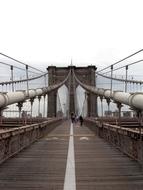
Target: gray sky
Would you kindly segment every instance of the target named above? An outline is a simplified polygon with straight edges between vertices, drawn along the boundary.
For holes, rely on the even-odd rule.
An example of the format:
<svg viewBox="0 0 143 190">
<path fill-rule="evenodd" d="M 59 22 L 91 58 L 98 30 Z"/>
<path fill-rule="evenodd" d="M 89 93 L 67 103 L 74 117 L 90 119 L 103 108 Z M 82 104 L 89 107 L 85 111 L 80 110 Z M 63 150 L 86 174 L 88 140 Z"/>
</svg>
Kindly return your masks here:
<svg viewBox="0 0 143 190">
<path fill-rule="evenodd" d="M 59 66 L 65 65 L 69 65 L 72 58 L 74 64 L 79 65 L 95 64 L 100 68 L 110 64 L 142 48 L 143 40 L 143 30 L 142 23 L 143 13 L 142 9 L 143 5 L 143 0 L 0 0 L 0 51 L 37 67 L 42 67 L 44 68 L 51 64 Z"/>
<path fill-rule="evenodd" d="M 143 13 L 142 9 L 143 7 L 143 0 L 0 0 L 0 52 L 7 54 L 26 63 L 36 67 L 45 69 L 48 65 L 65 66 L 69 65 L 72 58 L 73 64 L 78 66 L 95 65 L 100 69 L 117 61 L 138 50 L 143 48 L 143 29 L 142 25 Z M 130 75 L 135 74 L 134 71 L 138 69 L 138 74 L 142 75 L 142 70 L 141 68 L 143 63 L 139 63 L 139 67 L 133 67 L 130 71 Z M 143 59 L 143 53 L 126 62 L 134 61 L 139 59 Z M 2 67 L 0 67 L 1 71 L 0 73 L 2 77 Z M 2 56 L 0 56 L 0 60 L 4 60 Z M 121 71 L 121 74 L 125 74 L 125 71 Z M 117 71 L 115 74 L 119 74 Z"/>
</svg>

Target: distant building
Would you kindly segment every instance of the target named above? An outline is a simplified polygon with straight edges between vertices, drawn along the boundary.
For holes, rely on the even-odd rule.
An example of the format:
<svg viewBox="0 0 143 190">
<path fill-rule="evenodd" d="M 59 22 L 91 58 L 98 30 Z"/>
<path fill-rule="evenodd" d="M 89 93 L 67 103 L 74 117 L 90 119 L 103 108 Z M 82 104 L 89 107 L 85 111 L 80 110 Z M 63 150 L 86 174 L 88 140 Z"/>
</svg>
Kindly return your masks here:
<svg viewBox="0 0 143 190">
<path fill-rule="evenodd" d="M 113 111 L 115 112 L 111 112 L 113 113 L 113 117 L 119 117 L 119 111 L 117 110 Z"/>
<path fill-rule="evenodd" d="M 112 116 L 112 111 L 108 110 L 107 109 L 104 113 L 105 116 L 107 117 Z"/>
<path fill-rule="evenodd" d="M 122 112 L 123 116 L 124 117 L 132 117 L 132 112 L 130 111 L 124 111 Z"/>
</svg>

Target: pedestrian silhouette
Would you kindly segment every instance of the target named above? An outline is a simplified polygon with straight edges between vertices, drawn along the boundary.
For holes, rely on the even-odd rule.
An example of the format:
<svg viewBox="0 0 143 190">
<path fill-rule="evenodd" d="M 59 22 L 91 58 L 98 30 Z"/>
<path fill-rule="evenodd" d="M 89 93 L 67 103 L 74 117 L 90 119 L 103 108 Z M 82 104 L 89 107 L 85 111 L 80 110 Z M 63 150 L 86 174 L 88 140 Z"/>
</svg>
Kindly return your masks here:
<svg viewBox="0 0 143 190">
<path fill-rule="evenodd" d="M 80 126 L 84 125 L 83 124 L 83 118 L 80 114 L 79 120 L 80 122 Z"/>
</svg>

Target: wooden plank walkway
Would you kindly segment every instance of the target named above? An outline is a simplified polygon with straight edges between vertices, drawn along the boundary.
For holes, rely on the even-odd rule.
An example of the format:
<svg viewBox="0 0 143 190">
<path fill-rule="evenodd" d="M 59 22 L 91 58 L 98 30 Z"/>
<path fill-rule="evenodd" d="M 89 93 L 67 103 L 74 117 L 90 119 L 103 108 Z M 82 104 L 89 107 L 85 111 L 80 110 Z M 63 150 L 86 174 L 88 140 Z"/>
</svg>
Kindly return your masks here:
<svg viewBox="0 0 143 190">
<path fill-rule="evenodd" d="M 77 136 L 74 138 L 75 142 L 75 158 L 76 176 L 76 180 L 77 190 L 134 190 L 139 190 L 143 189 L 143 173 L 141 170 L 141 168 L 137 162 L 129 158 L 114 147 L 109 144 L 102 139 L 96 136 L 93 136 L 93 133 L 86 127 L 75 127 L 74 132 Z M 82 137 L 78 137 L 78 134 L 82 134 L 86 134 Z"/>
<path fill-rule="evenodd" d="M 65 123 L 60 126 L 54 129 L 55 130 L 49 134 L 52 136 L 46 136 L 33 144 L 28 148 L 24 150 L 16 156 L 10 159 L 4 163 L 0 166 L 0 190 L 53 190 L 57 189 L 59 190 L 63 190 L 63 186 L 65 174 L 66 163 L 69 137 L 68 138 L 69 130 L 69 123 Z M 59 134 L 59 137 L 58 137 L 54 134 Z"/>
<path fill-rule="evenodd" d="M 52 132 L 17 155 L 4 163 L 0 167 L 0 190 L 63 190 L 64 186 L 65 174 L 67 158 L 69 140 L 70 134 L 70 122 L 65 122 L 52 131 Z M 143 190 L 143 173 L 138 163 L 127 157 L 121 153 L 116 149 L 103 140 L 93 134 L 86 126 L 80 127 L 78 125 L 74 125 L 74 140 L 75 162 L 76 186 L 76 190 Z"/>
</svg>

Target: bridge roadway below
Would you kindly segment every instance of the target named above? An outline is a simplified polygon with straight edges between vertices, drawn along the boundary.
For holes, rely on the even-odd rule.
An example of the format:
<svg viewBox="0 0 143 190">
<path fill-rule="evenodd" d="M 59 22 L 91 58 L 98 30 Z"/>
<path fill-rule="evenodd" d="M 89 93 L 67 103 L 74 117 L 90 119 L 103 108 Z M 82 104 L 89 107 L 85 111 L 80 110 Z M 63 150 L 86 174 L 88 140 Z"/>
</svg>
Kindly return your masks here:
<svg viewBox="0 0 143 190">
<path fill-rule="evenodd" d="M 34 143 L 29 147 L 25 149 L 15 156 L 4 162 L 0 167 L 0 190 L 70 190 L 138 190 L 143 190 L 143 173 L 139 164 L 135 161 L 129 158 L 123 154 L 117 149 L 106 142 L 102 139 L 97 136 L 85 126 L 80 127 L 79 124 L 74 124 L 73 129 L 73 134 L 74 146 L 73 146 L 75 158 L 75 168 L 74 167 L 73 160 L 69 160 L 72 165 L 68 168 L 72 170 L 75 169 L 75 175 L 71 172 L 68 178 L 70 179 L 65 179 L 66 168 L 67 161 L 67 157 L 69 145 L 69 139 L 71 138 L 70 129 L 70 122 L 65 122 L 57 127 L 51 132 L 43 138 L 38 141 Z M 68 180 L 69 185 L 68 189 L 64 188 L 65 180 Z M 74 176 L 75 178 L 75 188 L 72 183 Z"/>
</svg>

